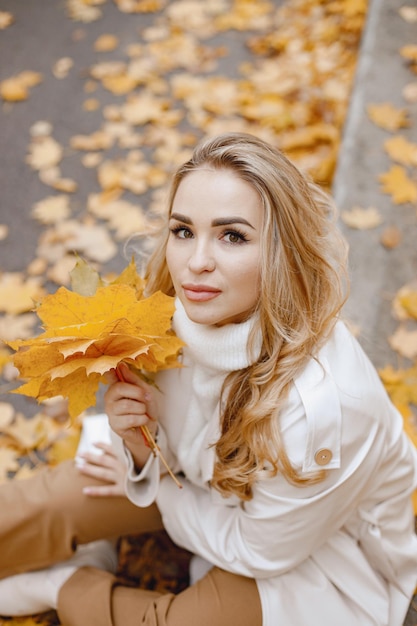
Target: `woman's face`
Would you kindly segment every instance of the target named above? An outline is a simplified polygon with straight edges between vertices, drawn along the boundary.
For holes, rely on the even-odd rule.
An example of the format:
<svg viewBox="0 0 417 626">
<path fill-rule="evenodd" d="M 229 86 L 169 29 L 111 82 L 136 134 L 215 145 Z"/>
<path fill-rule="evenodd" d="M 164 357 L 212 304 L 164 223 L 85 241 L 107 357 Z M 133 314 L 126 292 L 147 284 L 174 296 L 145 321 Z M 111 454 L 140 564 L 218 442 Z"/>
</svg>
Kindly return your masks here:
<svg viewBox="0 0 417 626">
<path fill-rule="evenodd" d="M 179 186 L 174 200 L 169 224 L 170 232 L 166 253 L 166 260 L 176 293 L 183 305 L 189 318 L 196 323 L 220 325 L 227 323 L 238 323 L 246 319 L 254 309 L 260 294 L 260 258 L 263 211 L 260 197 L 253 187 L 228 169 L 217 170 L 201 168 L 186 175 Z"/>
</svg>

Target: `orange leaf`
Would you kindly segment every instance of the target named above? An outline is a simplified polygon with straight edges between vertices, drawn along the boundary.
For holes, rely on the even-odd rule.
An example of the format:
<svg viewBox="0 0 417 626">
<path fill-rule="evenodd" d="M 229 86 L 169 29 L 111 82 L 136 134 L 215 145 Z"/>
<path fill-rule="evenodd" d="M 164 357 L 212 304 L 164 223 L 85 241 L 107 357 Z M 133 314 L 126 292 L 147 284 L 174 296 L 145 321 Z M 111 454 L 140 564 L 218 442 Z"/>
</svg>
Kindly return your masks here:
<svg viewBox="0 0 417 626">
<path fill-rule="evenodd" d="M 391 195 L 394 203 L 399 204 L 417 201 L 417 184 L 409 178 L 404 168 L 400 166 L 392 166 L 390 170 L 383 174 L 379 175 L 379 179 L 382 184 L 382 191 Z"/>
<path fill-rule="evenodd" d="M 368 105 L 367 110 L 369 118 L 377 125 L 387 130 L 393 131 L 409 125 L 407 118 L 407 111 L 404 109 L 397 109 L 390 103 L 385 103 L 381 104 L 372 104 Z"/>
<path fill-rule="evenodd" d="M 47 295 L 38 306 L 37 312 L 45 329 L 42 334 L 34 338 L 10 342 L 9 345 L 17 351 L 13 357 L 14 365 L 19 369 L 20 377 L 28 382 L 13 391 L 37 398 L 39 402 L 59 395 L 69 399 L 69 414 L 73 418 L 95 403 L 95 396 L 100 382 L 105 382 L 104 375 L 124 361 L 139 370 L 154 372 L 164 368 L 180 366 L 176 359 L 179 350 L 183 344 L 171 331 L 171 321 L 174 311 L 174 299 L 159 292 L 147 298 L 138 299 L 142 294 L 143 282 L 137 274 L 133 261 L 112 284 L 100 288 L 92 295 L 84 296 L 61 287 L 55 294 Z"/>
</svg>

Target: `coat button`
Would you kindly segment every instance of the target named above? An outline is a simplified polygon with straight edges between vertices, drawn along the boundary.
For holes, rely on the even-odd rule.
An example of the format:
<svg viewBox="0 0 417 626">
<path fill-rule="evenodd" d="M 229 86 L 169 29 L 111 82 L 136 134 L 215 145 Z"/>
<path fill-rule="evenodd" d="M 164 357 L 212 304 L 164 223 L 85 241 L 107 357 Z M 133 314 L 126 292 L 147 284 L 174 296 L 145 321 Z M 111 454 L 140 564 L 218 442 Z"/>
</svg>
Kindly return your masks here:
<svg viewBox="0 0 417 626">
<path fill-rule="evenodd" d="M 325 466 L 325 465 L 329 464 L 332 459 L 332 452 L 328 449 L 321 449 L 316 452 L 314 459 L 315 458 L 316 463 L 321 466 Z"/>
</svg>

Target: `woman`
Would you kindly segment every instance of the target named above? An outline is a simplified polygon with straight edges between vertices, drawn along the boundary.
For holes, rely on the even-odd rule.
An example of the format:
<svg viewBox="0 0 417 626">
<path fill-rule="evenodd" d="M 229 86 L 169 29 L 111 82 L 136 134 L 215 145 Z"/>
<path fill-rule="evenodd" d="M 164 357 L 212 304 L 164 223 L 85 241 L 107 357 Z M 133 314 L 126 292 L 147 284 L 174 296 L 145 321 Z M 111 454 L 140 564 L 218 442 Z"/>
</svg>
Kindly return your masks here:
<svg viewBox="0 0 417 626">
<path fill-rule="evenodd" d="M 104 495 L 106 489 L 68 465 L 45 473 L 28 484 L 6 485 L 0 491 L 0 510 L 7 511 L 7 501 L 14 502 L 14 511 L 0 521 L 1 575 L 6 576 L 71 557 L 65 564 L 4 580 L 4 589 L 15 589 L 20 602 L 27 601 L 20 580 L 41 581 L 46 605 L 56 608 L 65 626 L 91 625 L 226 626 L 326 625 L 401 626 L 417 581 L 417 547 L 410 496 L 417 483 L 417 454 L 403 432 L 401 418 L 390 402 L 372 365 L 338 317 L 344 301 L 344 247 L 331 219 L 331 209 L 326 197 L 274 148 L 249 134 L 227 134 L 198 145 L 192 158 L 174 176 L 169 203 L 169 218 L 162 242 L 150 260 L 146 275 L 148 293 L 159 290 L 177 297 L 173 328 L 186 343 L 182 357 L 183 368 L 158 373 L 156 390 L 123 366 L 106 393 L 106 407 L 116 452 L 127 464 L 126 498 L 90 497 L 81 491 L 87 484 L 89 495 Z M 176 544 L 183 546 L 212 565 L 203 578 L 176 596 L 116 586 L 102 542 L 79 549 L 71 558 L 76 545 L 134 531 L 139 532 L 164 527 Z M 146 424 L 183 485 L 181 491 L 144 443 L 139 427 Z M 41 531 L 45 541 L 29 539 Z"/>
</svg>

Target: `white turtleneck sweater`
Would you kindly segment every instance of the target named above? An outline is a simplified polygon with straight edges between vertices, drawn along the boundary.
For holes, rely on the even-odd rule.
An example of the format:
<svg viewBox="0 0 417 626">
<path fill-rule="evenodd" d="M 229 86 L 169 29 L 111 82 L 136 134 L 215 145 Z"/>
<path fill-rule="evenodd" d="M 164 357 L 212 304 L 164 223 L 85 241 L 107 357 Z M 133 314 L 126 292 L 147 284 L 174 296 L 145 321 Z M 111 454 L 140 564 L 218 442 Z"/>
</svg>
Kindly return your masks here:
<svg viewBox="0 0 417 626">
<path fill-rule="evenodd" d="M 251 356 L 247 352 L 247 342 L 254 320 L 218 327 L 195 324 L 188 319 L 181 304 L 177 301 L 173 328 L 185 343 L 182 368 L 167 370 L 158 374 L 157 383 L 162 392 L 159 397 L 159 446 L 175 472 L 183 472 L 181 490 L 168 475 L 161 479 L 158 459 L 151 456 L 140 474 L 136 475 L 128 454 L 127 496 L 140 507 L 157 501 L 167 531 L 173 541 L 222 569 L 256 579 L 261 599 L 264 625 L 291 624 L 299 626 L 353 626 L 400 626 L 417 581 L 417 542 L 413 530 L 414 518 L 409 496 L 417 484 L 417 454 L 403 432 L 402 419 L 390 402 L 375 370 L 356 341 L 342 323 L 338 323 L 328 342 L 294 382 L 280 419 L 280 426 L 291 461 L 305 471 L 328 469 L 326 477 L 321 483 L 301 488 L 288 483 L 281 474 L 257 482 L 250 501 L 242 502 L 235 498 L 224 498 L 207 484 L 212 475 L 215 451 L 213 445 L 219 437 L 219 396 L 225 376 L 230 372 L 248 366 L 260 352 L 260 341 Z"/>
<path fill-rule="evenodd" d="M 229 373 L 246 367 L 255 361 L 261 348 L 261 340 L 255 341 L 254 354 L 248 354 L 248 338 L 254 323 L 254 317 L 240 324 L 230 324 L 220 327 L 197 324 L 189 320 L 180 301 L 177 299 L 172 329 L 186 342 L 181 360 L 182 367 L 161 372 L 157 375 L 157 384 L 162 393 L 156 392 L 159 408 L 159 423 L 158 444 L 175 472 L 181 472 L 194 484 L 207 489 L 208 483 L 212 476 L 215 452 L 213 446 L 219 437 L 220 413 L 220 397 L 224 380 Z M 154 466 L 150 472 L 150 466 L 156 465 L 151 458 L 139 476 L 135 475 L 132 461 L 128 454 L 129 468 L 128 495 L 136 500 L 140 493 L 141 504 L 145 505 L 154 500 L 156 493 L 158 474 Z"/>
</svg>

